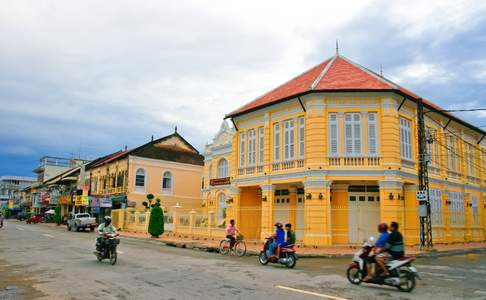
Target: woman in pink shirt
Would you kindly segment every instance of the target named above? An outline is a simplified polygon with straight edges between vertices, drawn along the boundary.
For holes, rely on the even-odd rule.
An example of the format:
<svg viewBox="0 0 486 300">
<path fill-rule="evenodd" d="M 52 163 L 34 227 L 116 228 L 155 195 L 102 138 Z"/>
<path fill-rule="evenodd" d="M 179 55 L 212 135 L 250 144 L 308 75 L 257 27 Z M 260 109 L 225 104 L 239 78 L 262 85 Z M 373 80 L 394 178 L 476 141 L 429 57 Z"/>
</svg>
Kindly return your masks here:
<svg viewBox="0 0 486 300">
<path fill-rule="evenodd" d="M 240 232 L 239 231 L 236 227 L 235 224 L 235 222 L 232 218 L 226 229 L 226 238 L 230 239 L 230 248 L 234 248 L 233 247 L 236 241 L 236 234 Z"/>
</svg>

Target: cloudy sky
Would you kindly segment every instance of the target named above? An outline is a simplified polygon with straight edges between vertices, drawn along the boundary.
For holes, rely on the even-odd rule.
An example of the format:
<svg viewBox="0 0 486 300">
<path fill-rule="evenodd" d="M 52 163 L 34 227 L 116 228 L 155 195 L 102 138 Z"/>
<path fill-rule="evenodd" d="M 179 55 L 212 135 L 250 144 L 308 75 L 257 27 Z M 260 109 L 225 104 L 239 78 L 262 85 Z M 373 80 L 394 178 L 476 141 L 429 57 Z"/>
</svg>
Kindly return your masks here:
<svg viewBox="0 0 486 300">
<path fill-rule="evenodd" d="M 437 1 L 440 5 L 427 1 L 243 1 L 37 1 L 5 0 L 0 11 L 0 175 L 30 175 L 41 155 L 95 157 L 127 147 L 133 147 L 148 141 L 152 135 L 159 137 L 172 133 L 176 124 L 179 132 L 199 149 L 215 134 L 225 114 L 335 54 L 335 39 L 339 40 L 341 54 L 377 72 L 382 64 L 385 76 L 446 108 L 469 107 L 486 108 L 486 1 Z M 477 126 L 486 125 L 486 114 L 460 114 Z"/>
</svg>

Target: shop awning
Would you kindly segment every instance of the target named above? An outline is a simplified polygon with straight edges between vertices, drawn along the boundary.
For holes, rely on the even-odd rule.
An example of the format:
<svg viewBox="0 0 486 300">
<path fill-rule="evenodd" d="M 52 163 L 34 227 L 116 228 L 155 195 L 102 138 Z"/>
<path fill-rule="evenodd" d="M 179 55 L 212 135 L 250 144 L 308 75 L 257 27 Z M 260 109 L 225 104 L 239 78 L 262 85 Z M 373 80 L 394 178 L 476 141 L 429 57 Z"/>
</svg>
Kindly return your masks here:
<svg viewBox="0 0 486 300">
<path fill-rule="evenodd" d="M 118 203 L 126 203 L 127 199 L 127 196 L 125 195 L 120 195 L 116 196 L 112 196 L 111 199 L 111 200 L 113 204 Z"/>
</svg>

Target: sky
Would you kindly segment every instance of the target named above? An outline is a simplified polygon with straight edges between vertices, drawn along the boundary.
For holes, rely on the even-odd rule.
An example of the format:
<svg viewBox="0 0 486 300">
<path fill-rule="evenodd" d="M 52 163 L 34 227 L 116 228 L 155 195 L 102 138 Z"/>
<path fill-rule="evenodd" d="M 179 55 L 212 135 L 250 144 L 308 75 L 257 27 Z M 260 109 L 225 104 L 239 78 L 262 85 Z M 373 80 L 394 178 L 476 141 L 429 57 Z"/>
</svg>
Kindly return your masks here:
<svg viewBox="0 0 486 300">
<path fill-rule="evenodd" d="M 130 1 L 116 0 L 94 1 L 40 1 L 4 0 L 0 12 L 0 175 L 32 176 L 39 159 L 43 155 L 92 159 L 128 147 L 136 147 L 150 140 L 173 133 L 176 125 L 179 133 L 202 152 L 203 146 L 213 138 L 226 114 L 335 54 L 335 42 L 339 41 L 340 54 L 378 73 L 381 64 L 384 76 L 447 109 L 468 108 L 486 108 L 486 1 L 480 1 L 248 1 Z M 486 111 L 457 115 L 477 126 L 486 126 Z"/>
</svg>

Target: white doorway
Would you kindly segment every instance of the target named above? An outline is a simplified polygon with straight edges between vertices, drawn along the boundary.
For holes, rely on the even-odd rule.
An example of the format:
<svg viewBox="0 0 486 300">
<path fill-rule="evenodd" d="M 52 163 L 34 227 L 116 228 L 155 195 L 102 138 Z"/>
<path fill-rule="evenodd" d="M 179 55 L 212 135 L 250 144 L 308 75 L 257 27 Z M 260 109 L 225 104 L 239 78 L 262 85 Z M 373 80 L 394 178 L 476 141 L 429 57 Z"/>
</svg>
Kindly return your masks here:
<svg viewBox="0 0 486 300">
<path fill-rule="evenodd" d="M 274 223 L 279 222 L 285 225 L 286 223 L 290 223 L 290 196 L 288 195 L 277 195 L 279 196 L 275 196 L 274 203 Z"/>
<path fill-rule="evenodd" d="M 371 236 L 377 237 L 377 226 L 380 221 L 380 210 L 379 193 L 374 193 L 358 192 L 356 193 L 349 193 L 348 210 L 349 214 L 348 221 L 349 243 L 354 244 L 359 244 Z"/>
<path fill-rule="evenodd" d="M 304 238 L 304 223 L 305 225 L 304 218 L 304 205 L 305 201 L 304 194 L 299 194 L 297 195 L 296 216 L 296 224 L 291 224 L 296 227 L 294 228 L 296 236 L 296 241 L 298 241 L 302 242 Z"/>
</svg>

